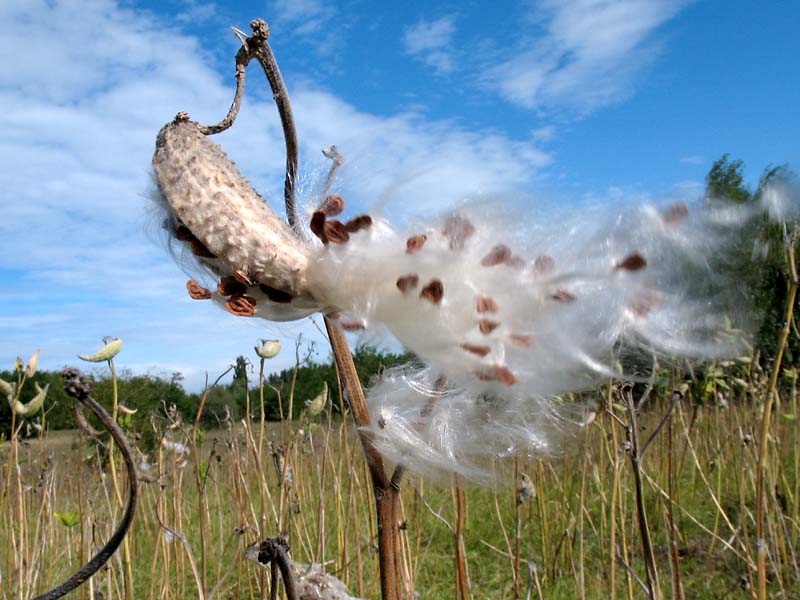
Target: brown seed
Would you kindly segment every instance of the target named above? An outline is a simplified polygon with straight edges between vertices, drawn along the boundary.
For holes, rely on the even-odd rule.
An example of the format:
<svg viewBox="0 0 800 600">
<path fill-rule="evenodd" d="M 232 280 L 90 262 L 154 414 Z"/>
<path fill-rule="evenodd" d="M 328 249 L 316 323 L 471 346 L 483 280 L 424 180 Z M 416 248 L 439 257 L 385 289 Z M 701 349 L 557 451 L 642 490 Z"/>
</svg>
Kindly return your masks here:
<svg viewBox="0 0 800 600">
<path fill-rule="evenodd" d="M 648 315 L 650 311 L 660 303 L 661 299 L 661 294 L 658 290 L 650 288 L 644 288 L 646 289 L 639 290 L 630 303 L 629 307 L 633 313 L 640 317 L 644 317 Z"/>
<path fill-rule="evenodd" d="M 349 233 L 354 233 L 360 230 L 368 228 L 372 225 L 373 221 L 369 215 L 360 215 L 348 221 L 344 226 L 345 230 Z"/>
<path fill-rule="evenodd" d="M 398 289 L 403 293 L 405 293 L 417 287 L 419 281 L 419 277 L 415 274 L 410 274 L 398 278 L 396 284 Z"/>
<path fill-rule="evenodd" d="M 272 302 L 284 304 L 290 303 L 294 297 L 289 293 L 263 284 L 259 284 L 259 288 Z"/>
<path fill-rule="evenodd" d="M 349 239 L 349 234 L 343 224 L 337 220 L 332 220 L 324 222 L 324 235 L 330 243 L 340 244 L 346 243 Z"/>
<path fill-rule="evenodd" d="M 325 225 L 326 215 L 321 211 L 317 211 L 312 214 L 309 226 L 311 230 L 324 244 L 329 243 L 325 233 Z"/>
<path fill-rule="evenodd" d="M 510 248 L 503 244 L 497 244 L 489 252 L 481 261 L 481 265 L 485 267 L 495 266 L 511 260 L 512 256 Z"/>
<path fill-rule="evenodd" d="M 443 285 L 441 281 L 437 279 L 434 279 L 423 288 L 420 294 L 420 298 L 426 299 L 434 304 L 438 304 L 441 300 L 443 296 Z"/>
<path fill-rule="evenodd" d="M 534 267 L 535 271 L 541 274 L 545 274 L 551 272 L 554 267 L 554 260 L 551 256 L 543 255 L 537 257 L 534 261 Z"/>
<path fill-rule="evenodd" d="M 325 200 L 318 209 L 318 211 L 323 213 L 327 217 L 332 217 L 341 214 L 345 205 L 344 200 L 341 195 L 333 194 L 327 196 Z"/>
<path fill-rule="evenodd" d="M 234 272 L 234 277 L 240 282 L 244 284 L 249 287 L 254 285 L 254 283 L 246 274 L 238 270 Z"/>
<path fill-rule="evenodd" d="M 688 207 L 682 202 L 677 202 L 669 207 L 662 215 L 663 223 L 672 224 L 680 222 L 688 216 Z"/>
<path fill-rule="evenodd" d="M 624 258 L 621 262 L 617 263 L 614 268 L 630 271 L 636 271 L 644 268 L 647 264 L 646 259 L 638 253 L 633 253 Z"/>
<path fill-rule="evenodd" d="M 236 295 L 230 297 L 226 302 L 226 307 L 228 311 L 237 316 L 253 316 L 255 313 L 256 300 L 252 297 L 241 295 Z"/>
<path fill-rule="evenodd" d="M 572 302 L 577 298 L 573 294 L 566 290 L 560 289 L 551 295 L 551 298 L 557 301 L 567 303 Z"/>
<path fill-rule="evenodd" d="M 511 333 L 509 337 L 514 344 L 524 347 L 528 347 L 532 345 L 534 341 L 534 337 L 531 335 L 515 333 Z"/>
<path fill-rule="evenodd" d="M 477 355 L 481 357 L 485 357 L 491 350 L 489 346 L 481 345 L 476 345 L 467 343 L 463 343 L 459 346 L 466 351 Z"/>
<path fill-rule="evenodd" d="M 427 240 L 427 236 L 423 234 L 418 234 L 407 239 L 406 245 L 406 254 L 413 254 L 419 251 L 424 245 Z"/>
<path fill-rule="evenodd" d="M 513 385 L 518 382 L 516 378 L 513 374 L 506 366 L 495 366 L 490 369 L 476 373 L 479 379 L 483 381 L 498 381 L 507 385 Z"/>
<path fill-rule="evenodd" d="M 493 298 L 489 297 L 479 297 L 477 301 L 477 312 L 482 313 L 494 313 L 498 311 L 498 306 L 496 302 Z"/>
<path fill-rule="evenodd" d="M 505 264 L 513 268 L 521 268 L 525 266 L 526 262 L 525 260 L 517 256 L 512 256 L 507 260 L 506 259 Z"/>
<path fill-rule="evenodd" d="M 493 321 L 486 319 L 484 319 L 479 322 L 479 328 L 481 332 L 485 335 L 489 334 L 501 324 L 499 322 Z"/>
<path fill-rule="evenodd" d="M 353 321 L 341 321 L 340 324 L 342 328 L 346 331 L 357 331 L 366 329 L 365 325 L 361 322 Z"/>
<path fill-rule="evenodd" d="M 194 279 L 187 280 L 186 287 L 188 292 L 191 298 L 198 300 L 210 299 L 212 296 L 211 292 L 207 288 L 203 287 Z"/>
<path fill-rule="evenodd" d="M 460 215 L 452 215 L 446 219 L 442 232 L 449 240 L 449 246 L 451 250 L 459 250 L 463 248 L 465 241 L 475 233 L 475 229 L 471 222 L 466 218 Z"/>
<path fill-rule="evenodd" d="M 218 285 L 218 291 L 221 295 L 226 296 L 243 295 L 247 290 L 247 286 L 238 280 L 233 276 L 225 276 L 220 279 Z"/>
</svg>

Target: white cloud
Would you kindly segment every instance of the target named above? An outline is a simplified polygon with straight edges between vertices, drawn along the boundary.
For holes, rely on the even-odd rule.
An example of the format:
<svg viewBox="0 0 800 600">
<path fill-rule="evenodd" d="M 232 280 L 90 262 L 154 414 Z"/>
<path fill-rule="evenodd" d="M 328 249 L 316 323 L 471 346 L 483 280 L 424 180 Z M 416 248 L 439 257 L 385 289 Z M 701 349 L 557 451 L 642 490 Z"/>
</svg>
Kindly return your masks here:
<svg viewBox="0 0 800 600">
<path fill-rule="evenodd" d="M 208 303 L 191 301 L 184 291 L 185 276 L 146 231 L 153 228 L 150 203 L 143 195 L 149 184 L 149 168 L 157 130 L 181 109 L 202 122 L 217 122 L 228 108 L 233 91 L 229 68 L 223 77 L 212 69 L 199 41 L 169 29 L 156 18 L 117 7 L 112 1 L 63 0 L 57 3 L 27 0 L 0 5 L 0 52 L 8 58 L 0 68 L 0 103 L 4 108 L 4 134 L 0 139 L 0 205 L 4 218 L 0 223 L 4 251 L 0 256 L 0 367 L 12 365 L 14 358 L 41 346 L 43 366 L 51 369 L 75 362 L 75 354 L 93 349 L 104 335 L 122 336 L 126 344 L 119 361 L 148 371 L 186 370 L 188 388 L 201 386 L 204 372 L 219 373 L 239 354 L 249 354 L 258 337 L 294 338 L 300 331 L 312 339 L 321 337 L 310 324 L 277 325 L 231 317 Z M 530 142 L 514 140 L 495 132 L 474 132 L 447 121 L 430 121 L 416 113 L 376 117 L 330 94 L 309 86 L 292 92 L 305 164 L 322 165 L 320 149 L 335 142 L 348 159 L 339 184 L 351 204 L 365 206 L 392 195 L 411 211 L 435 210 L 466 197 L 524 187 L 551 158 Z M 219 136 L 222 145 L 267 198 L 281 198 L 284 156 L 280 126 L 274 106 L 256 100 L 251 90 L 264 83 L 253 74 L 248 99 L 234 129 Z M 286 368 L 294 359 L 286 352 L 270 364 L 274 369 Z"/>
<path fill-rule="evenodd" d="M 314 34 L 327 27 L 327 26 L 336 13 L 332 2 L 321 0 L 273 0 L 270 4 L 269 14 L 274 15 L 273 20 L 293 27 L 293 34 L 302 35 Z"/>
<path fill-rule="evenodd" d="M 433 67 L 437 74 L 446 74 L 452 72 L 455 66 L 452 51 L 452 39 L 455 32 L 454 16 L 446 16 L 435 20 L 421 20 L 414 25 L 406 28 L 402 39 L 405 51 L 410 55 Z"/>
<path fill-rule="evenodd" d="M 483 81 L 506 99 L 523 107 L 551 112 L 568 109 L 582 115 L 625 98 L 631 93 L 635 79 L 657 54 L 658 45 L 653 38 L 654 32 L 686 4 L 686 0 L 543 0 L 530 15 L 529 34 L 525 35 L 515 54 L 490 67 Z"/>
<path fill-rule="evenodd" d="M 680 160 L 681 163 L 695 165 L 703 165 L 706 161 L 705 157 L 698 155 L 692 155 L 690 156 L 681 157 Z"/>
</svg>

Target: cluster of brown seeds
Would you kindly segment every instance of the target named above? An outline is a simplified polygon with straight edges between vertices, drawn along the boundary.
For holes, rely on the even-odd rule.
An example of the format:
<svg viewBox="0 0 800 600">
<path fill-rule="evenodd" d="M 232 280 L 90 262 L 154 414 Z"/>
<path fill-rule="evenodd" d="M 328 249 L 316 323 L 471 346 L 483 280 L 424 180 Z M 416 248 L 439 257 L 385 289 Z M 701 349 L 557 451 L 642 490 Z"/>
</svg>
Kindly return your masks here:
<svg viewBox="0 0 800 600">
<path fill-rule="evenodd" d="M 337 216 L 343 212 L 345 203 L 342 197 L 336 194 L 327 196 L 324 202 L 312 215 L 310 223 L 310 230 L 325 244 L 331 243 L 338 244 L 345 244 L 349 239 L 351 234 L 370 227 L 374 220 L 368 215 L 360 215 L 344 223 L 336 219 L 329 218 Z"/>
</svg>

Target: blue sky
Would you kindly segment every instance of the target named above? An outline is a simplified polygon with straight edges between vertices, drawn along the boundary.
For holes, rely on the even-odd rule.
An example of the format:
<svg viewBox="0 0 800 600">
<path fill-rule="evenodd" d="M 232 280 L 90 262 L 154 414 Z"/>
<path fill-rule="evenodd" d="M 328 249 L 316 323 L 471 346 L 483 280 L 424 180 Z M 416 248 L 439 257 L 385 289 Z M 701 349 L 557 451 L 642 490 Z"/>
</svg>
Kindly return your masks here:
<svg viewBox="0 0 800 600">
<path fill-rule="evenodd" d="M 154 139 L 159 127 L 181 109 L 202 122 L 218 121 L 232 98 L 233 58 L 238 44 L 228 27 L 248 28 L 249 19 L 260 15 L 272 24 L 271 43 L 287 80 L 298 124 L 305 181 L 313 182 L 325 166 L 319 149 L 336 143 L 348 159 L 339 181 L 350 203 L 365 206 L 384 198 L 410 213 L 442 210 L 465 197 L 517 194 L 526 198 L 526 218 L 536 219 L 538 204 L 565 209 L 585 201 L 613 203 L 677 197 L 697 198 L 710 164 L 725 152 L 743 160 L 751 184 L 770 163 L 798 166 L 800 86 L 796 57 L 800 55 L 800 4 L 793 2 L 619 0 L 615 2 L 582 0 L 506 2 L 340 2 L 311 0 L 214 4 L 192 0 L 146 2 L 5 0 L 0 7 L 0 102 L 4 115 L 0 178 L 0 364 L 7 368 L 39 346 L 45 369 L 76 363 L 75 355 L 98 348 L 104 335 L 121 336 L 126 344 L 118 363 L 136 372 L 184 373 L 189 389 L 199 389 L 207 371 L 213 379 L 239 354 L 251 355 L 257 338 L 280 337 L 288 347 L 298 335 L 317 340 L 321 359 L 328 353 L 315 325 L 307 321 L 279 326 L 237 318 L 185 296 L 185 276 L 158 243 L 158 229 L 146 196 Z M 237 125 L 218 140 L 267 198 L 280 199 L 283 158 L 279 124 L 260 71 L 249 71 L 247 97 Z M 293 353 L 286 351 L 273 363 L 276 369 L 290 365 Z"/>
</svg>

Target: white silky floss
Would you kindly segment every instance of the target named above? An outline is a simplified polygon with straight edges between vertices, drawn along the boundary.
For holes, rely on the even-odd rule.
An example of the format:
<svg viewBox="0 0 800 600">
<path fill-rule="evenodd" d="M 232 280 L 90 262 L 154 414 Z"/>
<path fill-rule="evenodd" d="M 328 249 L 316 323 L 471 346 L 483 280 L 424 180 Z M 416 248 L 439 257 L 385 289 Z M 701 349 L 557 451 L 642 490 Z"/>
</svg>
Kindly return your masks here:
<svg viewBox="0 0 800 600">
<path fill-rule="evenodd" d="M 328 243 L 316 249 L 308 271 L 316 296 L 366 327 L 384 326 L 423 363 L 389 371 L 367 394 L 376 442 L 382 454 L 414 471 L 434 476 L 453 471 L 479 481 L 488 479 L 490 459 L 511 455 L 556 453 L 566 432 L 580 425 L 581 406 L 561 400 L 557 395 L 586 390 L 611 377 L 626 378 L 616 365 L 621 352 L 633 351 L 670 357 L 705 358 L 734 355 L 744 347 L 741 332 L 731 331 L 731 322 L 743 327 L 747 320 L 744 303 L 735 299 L 736 282 L 725 273 L 726 263 L 744 225 L 763 212 L 782 214 L 786 201 L 777 189 L 766 190 L 764 206 L 748 207 L 709 202 L 690 209 L 680 202 L 662 210 L 653 205 L 580 210 L 542 226 L 499 216 L 496 207 L 469 207 L 400 232 L 385 218 L 375 218 L 371 226 L 351 233 L 345 243 Z"/>
</svg>

